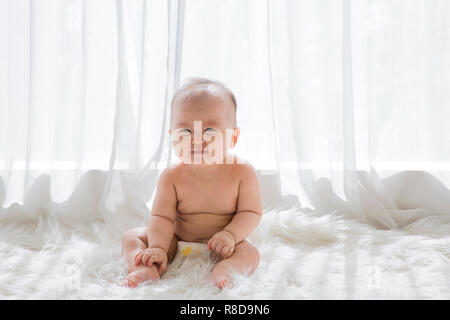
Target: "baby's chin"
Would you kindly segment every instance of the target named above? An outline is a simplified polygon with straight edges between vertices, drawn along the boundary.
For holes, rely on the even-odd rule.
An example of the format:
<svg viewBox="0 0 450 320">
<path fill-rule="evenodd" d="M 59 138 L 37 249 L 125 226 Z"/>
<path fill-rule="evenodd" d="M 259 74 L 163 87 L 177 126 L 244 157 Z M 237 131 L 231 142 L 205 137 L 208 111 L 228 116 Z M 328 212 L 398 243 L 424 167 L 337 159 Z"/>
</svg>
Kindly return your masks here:
<svg viewBox="0 0 450 320">
<path fill-rule="evenodd" d="M 185 157 L 178 155 L 178 159 L 185 164 L 204 165 L 226 164 L 226 156 L 220 157 L 211 156 L 210 153 L 206 152 L 201 152 L 195 153 L 191 152 L 190 157 Z"/>
</svg>

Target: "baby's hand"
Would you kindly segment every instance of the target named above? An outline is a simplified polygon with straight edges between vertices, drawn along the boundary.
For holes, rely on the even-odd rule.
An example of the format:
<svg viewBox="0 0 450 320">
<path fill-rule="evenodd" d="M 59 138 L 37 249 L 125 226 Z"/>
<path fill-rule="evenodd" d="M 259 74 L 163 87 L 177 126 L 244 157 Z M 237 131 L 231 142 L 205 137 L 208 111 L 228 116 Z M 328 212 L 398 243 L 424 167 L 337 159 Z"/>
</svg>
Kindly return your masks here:
<svg viewBox="0 0 450 320">
<path fill-rule="evenodd" d="M 235 240 L 233 236 L 230 232 L 224 230 L 219 232 L 218 232 L 212 236 L 208 242 L 208 250 L 215 250 L 216 253 L 220 255 L 224 258 L 227 258 L 231 256 L 234 251 L 235 245 Z"/>
<path fill-rule="evenodd" d="M 136 254 L 135 259 L 135 266 L 138 266 L 142 261 L 142 264 L 148 267 L 151 267 L 154 262 L 158 267 L 158 272 L 161 274 L 166 269 L 167 263 L 167 255 L 165 251 L 159 248 L 149 248 L 140 251 Z"/>
</svg>

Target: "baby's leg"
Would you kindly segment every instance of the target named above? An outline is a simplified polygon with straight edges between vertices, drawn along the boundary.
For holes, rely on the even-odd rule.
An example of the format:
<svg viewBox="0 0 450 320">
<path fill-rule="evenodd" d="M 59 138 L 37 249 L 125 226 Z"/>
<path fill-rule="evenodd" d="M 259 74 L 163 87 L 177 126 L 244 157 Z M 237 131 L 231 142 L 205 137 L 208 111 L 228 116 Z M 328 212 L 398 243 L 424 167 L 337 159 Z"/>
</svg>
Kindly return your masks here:
<svg viewBox="0 0 450 320">
<path fill-rule="evenodd" d="M 259 263 L 259 253 L 256 247 L 248 241 L 245 240 L 236 245 L 235 250 L 231 257 L 222 260 L 217 263 L 214 267 L 211 273 L 210 279 L 214 284 L 220 288 L 224 288 L 226 286 L 232 287 L 231 278 L 231 270 L 235 270 L 239 273 L 243 274 L 247 272 L 250 274 L 255 270 Z"/>
<path fill-rule="evenodd" d="M 148 245 L 146 233 L 146 228 L 135 228 L 137 229 L 132 229 L 125 233 L 122 240 L 122 253 L 128 265 L 128 270 L 129 274 L 125 280 L 124 285 L 128 287 L 136 287 L 139 283 L 147 281 L 157 281 L 160 277 L 156 266 L 147 267 L 142 264 L 135 266 L 135 255 L 140 251 L 146 249 Z M 170 245 L 168 255 L 168 262 L 170 263 L 173 259 L 176 253 L 177 243 L 177 238 L 174 236 Z"/>
</svg>

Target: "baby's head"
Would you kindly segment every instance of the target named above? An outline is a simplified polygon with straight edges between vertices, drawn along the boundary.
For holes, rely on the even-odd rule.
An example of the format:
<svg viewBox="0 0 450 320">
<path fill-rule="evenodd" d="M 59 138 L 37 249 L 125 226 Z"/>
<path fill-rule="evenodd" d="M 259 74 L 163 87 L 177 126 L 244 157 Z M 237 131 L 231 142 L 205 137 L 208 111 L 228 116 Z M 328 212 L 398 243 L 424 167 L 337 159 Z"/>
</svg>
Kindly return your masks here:
<svg viewBox="0 0 450 320">
<path fill-rule="evenodd" d="M 171 134 L 175 152 L 179 158 L 185 162 L 199 164 L 225 163 L 224 158 L 227 154 L 228 149 L 234 147 L 239 136 L 240 131 L 236 124 L 236 100 L 232 92 L 223 84 L 218 81 L 202 78 L 190 78 L 183 85 L 175 94 L 172 100 L 171 107 L 171 117 L 169 134 Z"/>
</svg>

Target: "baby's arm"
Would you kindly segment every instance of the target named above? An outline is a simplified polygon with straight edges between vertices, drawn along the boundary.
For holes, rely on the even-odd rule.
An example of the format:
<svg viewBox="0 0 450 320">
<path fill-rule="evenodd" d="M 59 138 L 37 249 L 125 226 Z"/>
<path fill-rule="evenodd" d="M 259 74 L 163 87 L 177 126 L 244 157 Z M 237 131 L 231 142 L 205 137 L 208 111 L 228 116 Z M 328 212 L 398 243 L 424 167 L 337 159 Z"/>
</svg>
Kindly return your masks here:
<svg viewBox="0 0 450 320">
<path fill-rule="evenodd" d="M 148 243 L 148 249 L 141 252 L 136 255 L 136 263 L 139 264 L 142 258 L 142 263 L 146 265 L 151 265 L 153 262 L 158 263 L 165 268 L 167 258 L 167 254 L 174 232 L 174 224 L 176 216 L 176 207 L 177 201 L 175 189 L 171 177 L 169 169 L 165 169 L 160 176 L 158 182 L 157 189 L 152 208 L 151 213 L 146 232 Z M 163 259 L 157 256 L 159 252 L 164 255 Z M 152 253 L 156 256 L 152 259 Z M 143 252 L 148 250 L 148 254 Z"/>
<path fill-rule="evenodd" d="M 163 249 L 167 254 L 174 232 L 174 226 L 176 215 L 176 209 L 177 201 L 175 189 L 170 174 L 169 169 L 165 169 L 159 177 L 156 194 L 154 200 L 148 225 L 147 230 L 146 230 L 149 247 Z"/>
<path fill-rule="evenodd" d="M 226 231 L 232 234 L 236 244 L 246 239 L 257 227 L 262 217 L 262 200 L 259 182 L 255 171 L 252 165 L 247 164 L 243 166 L 243 172 L 239 188 L 237 209 L 236 213 L 231 221 L 224 229 Z"/>
</svg>

